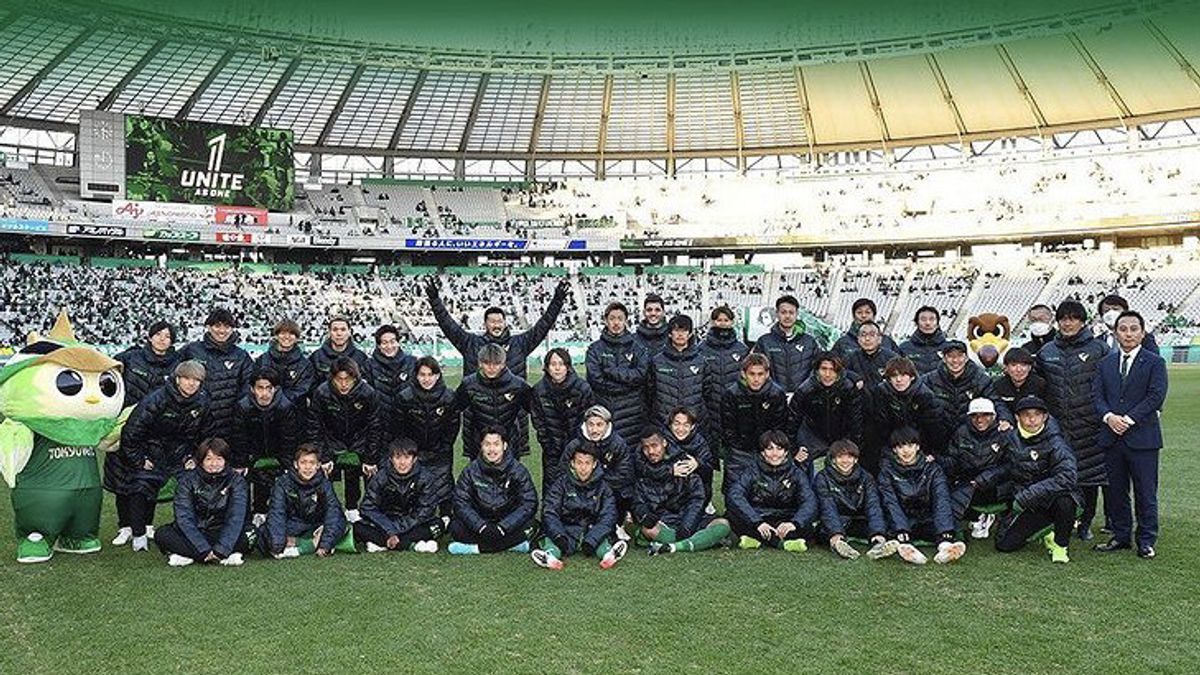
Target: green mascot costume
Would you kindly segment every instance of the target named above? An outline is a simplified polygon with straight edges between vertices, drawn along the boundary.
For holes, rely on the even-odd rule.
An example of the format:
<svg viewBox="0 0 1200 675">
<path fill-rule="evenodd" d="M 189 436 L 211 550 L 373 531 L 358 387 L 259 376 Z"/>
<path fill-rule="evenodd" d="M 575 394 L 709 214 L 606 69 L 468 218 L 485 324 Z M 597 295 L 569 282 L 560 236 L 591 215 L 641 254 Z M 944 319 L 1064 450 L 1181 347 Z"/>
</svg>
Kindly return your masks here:
<svg viewBox="0 0 1200 675">
<path fill-rule="evenodd" d="M 51 332 L 43 339 L 31 334 L 25 347 L 14 355 L 0 371 L 0 470 L 10 488 L 18 543 L 17 562 L 32 563 L 48 561 L 55 551 L 70 553 L 93 553 L 101 550 L 98 535 L 102 494 L 97 459 L 97 446 L 116 427 L 125 395 L 120 363 L 77 341 L 67 316 L 61 313 Z"/>
</svg>

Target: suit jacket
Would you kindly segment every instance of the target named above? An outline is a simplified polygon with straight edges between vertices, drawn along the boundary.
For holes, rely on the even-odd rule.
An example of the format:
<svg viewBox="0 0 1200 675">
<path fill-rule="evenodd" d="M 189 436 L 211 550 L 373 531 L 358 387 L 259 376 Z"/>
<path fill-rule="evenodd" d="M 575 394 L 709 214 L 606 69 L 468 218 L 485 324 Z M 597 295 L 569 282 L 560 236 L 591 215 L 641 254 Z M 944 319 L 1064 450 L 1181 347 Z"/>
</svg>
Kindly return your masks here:
<svg viewBox="0 0 1200 675">
<path fill-rule="evenodd" d="M 1147 349 L 1144 344 L 1130 365 L 1127 377 L 1123 384 L 1120 375 L 1120 363 L 1123 353 L 1120 349 L 1111 352 L 1100 362 L 1093 379 L 1093 401 L 1096 415 L 1101 418 L 1109 412 L 1130 417 L 1136 423 L 1120 438 L 1105 423 L 1101 427 L 1096 444 L 1102 448 L 1112 447 L 1121 439 L 1132 450 L 1160 449 L 1163 444 L 1159 417 L 1167 392 L 1168 385 L 1165 361 L 1156 351 Z"/>
</svg>

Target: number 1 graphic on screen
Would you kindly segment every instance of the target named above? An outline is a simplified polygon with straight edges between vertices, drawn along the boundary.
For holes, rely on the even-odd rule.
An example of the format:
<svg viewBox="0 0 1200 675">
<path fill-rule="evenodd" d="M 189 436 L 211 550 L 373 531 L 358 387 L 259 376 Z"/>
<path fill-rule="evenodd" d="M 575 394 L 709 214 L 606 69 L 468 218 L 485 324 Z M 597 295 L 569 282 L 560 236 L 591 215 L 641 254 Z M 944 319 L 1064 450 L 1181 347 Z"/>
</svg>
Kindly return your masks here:
<svg viewBox="0 0 1200 675">
<path fill-rule="evenodd" d="M 223 159 L 227 135 L 223 133 L 213 138 L 207 142 L 209 149 L 208 171 L 213 172 L 219 172 Z"/>
</svg>

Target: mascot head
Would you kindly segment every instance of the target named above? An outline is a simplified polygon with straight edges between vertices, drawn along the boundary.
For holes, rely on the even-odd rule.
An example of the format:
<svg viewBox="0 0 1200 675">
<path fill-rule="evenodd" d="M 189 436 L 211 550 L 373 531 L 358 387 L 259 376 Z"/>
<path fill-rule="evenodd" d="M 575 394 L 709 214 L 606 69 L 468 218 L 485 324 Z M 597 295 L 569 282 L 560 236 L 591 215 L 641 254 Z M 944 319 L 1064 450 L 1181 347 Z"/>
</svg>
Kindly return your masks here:
<svg viewBox="0 0 1200 675">
<path fill-rule="evenodd" d="M 983 366 L 990 368 L 997 363 L 1010 344 L 1011 329 L 1008 317 L 993 313 L 984 313 L 968 318 L 968 344 Z"/>
<path fill-rule="evenodd" d="M 35 432 L 65 445 L 96 445 L 116 424 L 124 403 L 124 388 L 120 363 L 93 348 L 77 341 L 68 318 L 62 312 L 48 335 L 43 338 L 31 333 L 25 347 L 12 356 L 0 372 L 0 418 L 10 418 L 27 426 Z"/>
</svg>

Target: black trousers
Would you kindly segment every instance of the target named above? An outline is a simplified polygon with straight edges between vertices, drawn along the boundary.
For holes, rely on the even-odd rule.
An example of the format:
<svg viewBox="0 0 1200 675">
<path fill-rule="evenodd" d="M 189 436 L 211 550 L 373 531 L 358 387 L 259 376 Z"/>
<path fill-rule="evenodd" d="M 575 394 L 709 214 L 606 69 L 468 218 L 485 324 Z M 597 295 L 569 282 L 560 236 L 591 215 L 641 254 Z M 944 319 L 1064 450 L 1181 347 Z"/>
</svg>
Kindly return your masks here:
<svg viewBox="0 0 1200 675">
<path fill-rule="evenodd" d="M 1083 503 L 1082 512 L 1079 517 L 1080 528 L 1090 528 L 1091 525 L 1097 513 L 1097 506 L 1101 488 L 1100 486 L 1079 486 L 1083 496 Z"/>
<path fill-rule="evenodd" d="M 478 545 L 481 552 L 487 553 L 505 551 L 531 538 L 536 531 L 536 521 L 523 529 L 516 529 L 498 537 L 471 531 L 463 525 L 462 521 L 452 520 L 449 529 L 451 540 L 459 542 Z"/>
<path fill-rule="evenodd" d="M 126 494 L 114 494 L 117 516 L 117 522 L 118 528 L 131 527 L 131 523 L 130 502 L 131 496 Z"/>
<path fill-rule="evenodd" d="M 175 523 L 171 522 L 156 531 L 155 543 L 164 555 L 174 554 L 190 558 L 198 562 L 203 562 L 203 556 Z M 239 537 L 234 546 L 233 552 L 247 554 L 250 549 L 250 544 L 244 531 Z M 211 546 L 219 539 L 220 531 L 202 531 Z"/>
<path fill-rule="evenodd" d="M 453 468 L 451 464 L 422 464 L 425 471 L 433 477 L 433 484 L 438 488 L 439 516 L 451 516 L 453 512 L 453 499 L 454 485 Z"/>
<path fill-rule="evenodd" d="M 149 498 L 139 493 L 135 493 L 124 496 L 127 500 L 126 507 L 133 536 L 138 537 L 145 535 L 147 526 L 152 524 L 157 503 L 157 498 Z"/>
<path fill-rule="evenodd" d="M 998 531 L 995 546 L 999 552 L 1012 552 L 1022 548 L 1030 536 L 1049 525 L 1053 525 L 1055 543 L 1064 547 L 1068 545 L 1074 527 L 1076 504 L 1070 495 L 1063 494 L 1056 497 L 1047 508 L 1028 510 L 1015 515 L 1011 512 L 1001 520 L 1001 527 Z"/>
<path fill-rule="evenodd" d="M 247 475 L 249 488 L 251 492 L 251 513 L 267 513 L 269 509 L 269 501 L 275 481 L 282 473 L 282 468 L 266 469 L 259 469 L 251 468 Z"/>
<path fill-rule="evenodd" d="M 416 525 L 399 536 L 400 542 L 396 550 L 405 550 L 417 542 L 427 540 L 437 540 L 444 532 L 441 520 L 437 519 Z M 385 531 L 366 519 L 353 524 L 353 529 L 355 540 L 361 542 L 369 542 L 382 547 L 386 547 L 389 536 Z"/>
<path fill-rule="evenodd" d="M 343 482 L 344 496 L 343 505 L 346 510 L 357 510 L 362 494 L 362 471 L 361 466 L 336 466 L 330 477 L 334 481 L 340 478 Z"/>
<path fill-rule="evenodd" d="M 849 518 L 844 520 L 843 526 L 845 531 L 841 534 L 847 538 L 870 540 L 873 536 L 886 536 L 885 532 L 881 531 L 877 532 L 870 531 L 867 520 L 864 516 L 863 518 Z M 826 529 L 823 522 L 820 531 L 821 543 L 827 543 L 834 533 Z"/>
</svg>

